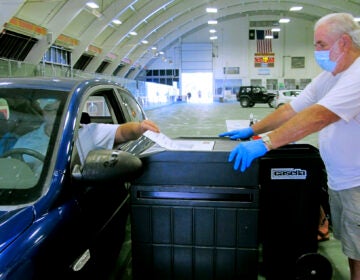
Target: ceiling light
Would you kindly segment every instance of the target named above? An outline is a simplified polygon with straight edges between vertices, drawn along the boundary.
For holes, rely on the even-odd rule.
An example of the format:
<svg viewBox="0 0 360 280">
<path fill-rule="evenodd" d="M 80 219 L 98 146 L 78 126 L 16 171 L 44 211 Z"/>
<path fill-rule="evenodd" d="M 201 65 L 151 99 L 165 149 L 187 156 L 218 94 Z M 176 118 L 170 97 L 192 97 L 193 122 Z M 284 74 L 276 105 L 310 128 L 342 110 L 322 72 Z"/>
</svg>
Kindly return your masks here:
<svg viewBox="0 0 360 280">
<path fill-rule="evenodd" d="M 209 32 L 212 33 L 216 33 L 216 30 L 214 29 L 210 29 Z"/>
<path fill-rule="evenodd" d="M 273 39 L 273 35 L 265 35 L 265 39 Z"/>
<path fill-rule="evenodd" d="M 99 8 L 99 5 L 97 3 L 93 2 L 87 2 L 86 5 L 91 8 L 95 9 Z"/>
<path fill-rule="evenodd" d="M 165 53 L 163 51 L 159 51 L 159 54 L 162 55 Z"/>
<path fill-rule="evenodd" d="M 216 25 L 217 24 L 217 20 L 209 20 L 208 23 L 210 25 Z"/>
<path fill-rule="evenodd" d="M 157 48 L 158 47 L 154 46 L 150 48 L 153 50 L 156 50 Z"/>
<path fill-rule="evenodd" d="M 92 12 L 92 14 L 96 16 L 98 18 L 102 18 L 103 17 L 102 13 L 101 13 L 97 10 L 93 9 Z"/>
<path fill-rule="evenodd" d="M 207 9 L 206 7 L 206 12 L 209 13 L 217 13 L 218 11 L 218 9 L 217 8 L 209 7 Z"/>
<path fill-rule="evenodd" d="M 299 11 L 303 9 L 303 7 L 301 6 L 294 6 L 290 8 L 290 11 Z"/>
<path fill-rule="evenodd" d="M 149 42 L 146 40 L 145 40 L 140 41 L 144 44 L 148 44 Z"/>
<path fill-rule="evenodd" d="M 116 19 L 115 19 L 111 21 L 113 22 L 113 23 L 117 25 L 123 24 L 122 23 L 120 20 Z"/>
<path fill-rule="evenodd" d="M 290 21 L 291 20 L 287 18 L 283 18 L 279 20 L 279 23 L 289 23 Z"/>
<path fill-rule="evenodd" d="M 279 32 L 282 30 L 279 28 L 272 28 L 271 31 L 274 32 Z"/>
<path fill-rule="evenodd" d="M 215 40 L 219 38 L 216 36 L 212 36 L 211 35 L 210 40 Z"/>
<path fill-rule="evenodd" d="M 138 35 L 137 34 L 137 32 L 133 31 L 132 31 L 128 33 L 131 35 L 134 36 Z"/>
</svg>

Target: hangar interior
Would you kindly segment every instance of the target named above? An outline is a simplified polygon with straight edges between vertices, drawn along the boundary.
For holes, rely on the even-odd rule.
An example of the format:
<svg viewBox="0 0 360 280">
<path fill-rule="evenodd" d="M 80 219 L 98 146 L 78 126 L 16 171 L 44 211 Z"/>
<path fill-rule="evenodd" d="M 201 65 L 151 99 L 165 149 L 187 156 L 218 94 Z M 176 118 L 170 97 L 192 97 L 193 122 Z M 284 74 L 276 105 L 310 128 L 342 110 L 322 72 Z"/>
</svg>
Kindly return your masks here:
<svg viewBox="0 0 360 280">
<path fill-rule="evenodd" d="M 140 96 L 145 106 L 149 103 L 166 102 L 170 103 L 189 92 L 196 94 L 200 92 L 211 100 L 218 100 L 221 96 L 233 101 L 236 92 L 241 85 L 264 85 L 268 90 L 304 88 L 319 71 L 313 59 L 313 24 L 319 17 L 332 12 L 353 12 L 358 10 L 359 4 L 356 0 L 338 1 L 290 1 L 272 0 L 250 1 L 190 1 L 186 0 L 164 1 L 131 0 L 127 1 L 105 0 L 88 1 L 84 0 L 73 1 L 69 0 L 50 1 L 44 0 L 1 0 L 0 22 L 2 29 L 0 40 L 2 47 L 0 51 L 1 76 L 64 76 L 97 77 L 101 76 L 121 82 L 136 95 L 147 94 Z M 190 73 L 200 74 L 207 73 L 208 77 L 198 76 L 204 83 L 196 83 L 186 77 Z M 148 83 L 156 84 L 157 96 L 151 96 L 153 90 L 148 89 Z"/>
</svg>

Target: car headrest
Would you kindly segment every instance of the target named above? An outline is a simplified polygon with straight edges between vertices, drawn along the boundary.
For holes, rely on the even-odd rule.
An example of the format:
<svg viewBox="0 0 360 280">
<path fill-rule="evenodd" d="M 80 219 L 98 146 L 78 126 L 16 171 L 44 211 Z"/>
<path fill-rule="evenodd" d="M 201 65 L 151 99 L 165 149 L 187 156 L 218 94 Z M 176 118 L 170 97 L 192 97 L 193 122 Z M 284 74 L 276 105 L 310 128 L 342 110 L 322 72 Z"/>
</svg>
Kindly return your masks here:
<svg viewBox="0 0 360 280">
<path fill-rule="evenodd" d="M 82 124 L 89 124 L 91 121 L 90 115 L 86 112 L 82 112 L 80 122 Z"/>
</svg>

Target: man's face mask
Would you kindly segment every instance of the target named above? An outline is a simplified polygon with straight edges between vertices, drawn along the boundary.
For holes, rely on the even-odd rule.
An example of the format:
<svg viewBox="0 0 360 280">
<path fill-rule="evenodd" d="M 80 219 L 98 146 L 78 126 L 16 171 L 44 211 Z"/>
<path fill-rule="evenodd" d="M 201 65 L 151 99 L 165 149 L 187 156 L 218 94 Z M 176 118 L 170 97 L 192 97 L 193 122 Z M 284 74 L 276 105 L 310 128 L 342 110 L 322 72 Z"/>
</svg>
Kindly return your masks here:
<svg viewBox="0 0 360 280">
<path fill-rule="evenodd" d="M 337 40 L 332 46 L 329 50 L 314 51 L 315 59 L 319 66 L 324 70 L 329 72 L 333 72 L 335 70 L 337 63 L 337 62 L 341 56 L 340 54 L 336 60 L 337 61 L 334 61 L 330 60 L 330 53 L 335 44 L 339 41 Z"/>
</svg>

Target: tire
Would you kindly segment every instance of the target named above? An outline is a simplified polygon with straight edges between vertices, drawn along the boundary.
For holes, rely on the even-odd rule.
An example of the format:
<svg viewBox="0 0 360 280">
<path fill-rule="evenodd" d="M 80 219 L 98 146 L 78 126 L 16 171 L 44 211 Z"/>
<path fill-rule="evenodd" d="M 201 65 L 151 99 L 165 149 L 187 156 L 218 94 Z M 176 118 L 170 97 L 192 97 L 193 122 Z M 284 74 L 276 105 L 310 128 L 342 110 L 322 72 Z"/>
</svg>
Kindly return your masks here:
<svg viewBox="0 0 360 280">
<path fill-rule="evenodd" d="M 241 97 L 240 102 L 241 107 L 245 108 L 249 107 L 250 103 L 250 102 L 249 98 L 242 98 Z"/>
<path fill-rule="evenodd" d="M 331 262 L 321 255 L 317 253 L 308 253 L 299 257 L 296 263 L 296 279 L 314 279 L 331 280 L 333 275 L 333 270 Z"/>
<path fill-rule="evenodd" d="M 270 108 L 274 108 L 274 99 L 273 98 L 268 100 L 268 104 Z"/>
</svg>

